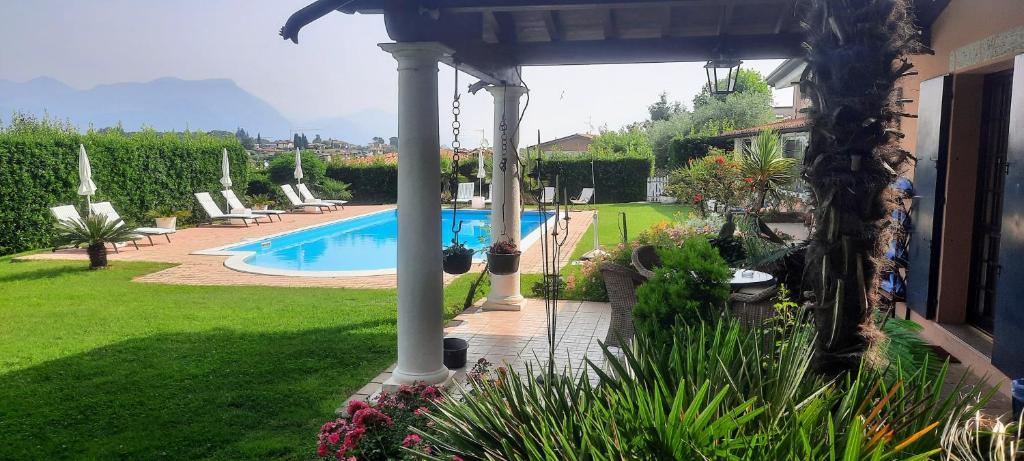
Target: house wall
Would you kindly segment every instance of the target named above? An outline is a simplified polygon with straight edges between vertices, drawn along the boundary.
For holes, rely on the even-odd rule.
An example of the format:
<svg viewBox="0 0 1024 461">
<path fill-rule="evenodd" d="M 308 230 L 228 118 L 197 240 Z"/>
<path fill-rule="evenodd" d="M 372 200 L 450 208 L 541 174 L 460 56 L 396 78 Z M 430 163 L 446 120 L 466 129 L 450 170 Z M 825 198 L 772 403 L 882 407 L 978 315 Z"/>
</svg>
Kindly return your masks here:
<svg viewBox="0 0 1024 461">
<path fill-rule="evenodd" d="M 546 152 L 586 152 L 589 146 L 592 142 L 592 139 L 581 136 L 575 136 L 570 138 L 562 140 L 549 142 L 540 144 L 541 151 Z"/>
<path fill-rule="evenodd" d="M 946 324 L 959 324 L 965 322 L 967 307 L 971 257 L 980 132 L 981 103 L 983 75 L 1012 67 L 1013 56 L 1024 52 L 1024 2 L 1020 0 L 952 0 L 934 24 L 931 33 L 931 46 L 936 54 L 916 56 L 912 59 L 919 76 L 905 78 L 902 85 L 904 97 L 915 101 L 906 105 L 906 112 L 916 113 L 920 85 L 923 81 L 946 74 L 953 74 L 953 100 L 949 138 L 950 143 L 944 224 L 942 235 L 938 280 L 938 301 L 936 321 Z M 901 129 L 906 136 L 902 142 L 904 148 L 914 154 L 917 141 L 917 119 L 907 118 L 902 121 Z M 904 174 L 913 178 L 912 165 Z"/>
</svg>

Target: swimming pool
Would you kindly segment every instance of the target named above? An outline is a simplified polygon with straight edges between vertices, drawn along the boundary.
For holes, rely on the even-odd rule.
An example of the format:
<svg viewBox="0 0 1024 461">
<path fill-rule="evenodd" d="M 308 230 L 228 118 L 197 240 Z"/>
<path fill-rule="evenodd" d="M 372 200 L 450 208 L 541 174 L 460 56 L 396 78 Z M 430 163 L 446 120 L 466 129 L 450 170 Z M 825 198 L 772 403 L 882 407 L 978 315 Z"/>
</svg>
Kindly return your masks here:
<svg viewBox="0 0 1024 461">
<path fill-rule="evenodd" d="M 397 266 L 397 209 L 390 209 L 236 244 L 198 252 L 199 254 L 232 256 L 225 262 L 226 267 L 245 272 L 278 275 L 305 276 L 350 276 L 394 274 Z M 487 248 L 491 244 L 490 221 L 490 210 L 458 210 L 458 219 L 463 222 L 460 239 L 468 247 L 479 250 Z M 543 216 L 535 211 L 522 213 L 521 228 L 524 249 L 536 239 Z M 452 238 L 452 210 L 441 210 L 442 241 L 438 243 L 439 252 Z M 485 255 L 477 254 L 476 261 L 482 261 Z"/>
</svg>

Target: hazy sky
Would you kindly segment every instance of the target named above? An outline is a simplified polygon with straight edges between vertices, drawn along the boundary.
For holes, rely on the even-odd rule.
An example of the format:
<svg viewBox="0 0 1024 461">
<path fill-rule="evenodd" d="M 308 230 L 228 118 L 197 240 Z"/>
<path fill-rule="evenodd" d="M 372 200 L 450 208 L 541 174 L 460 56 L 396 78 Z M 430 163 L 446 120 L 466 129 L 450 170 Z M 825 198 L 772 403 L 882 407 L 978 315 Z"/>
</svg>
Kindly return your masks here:
<svg viewBox="0 0 1024 461">
<path fill-rule="evenodd" d="M 81 90 L 105 83 L 152 80 L 163 76 L 187 79 L 229 78 L 248 91 L 269 102 L 300 128 L 317 128 L 306 124 L 317 118 L 348 115 L 364 110 L 397 111 L 395 60 L 376 46 L 388 40 L 381 16 L 332 13 L 301 30 L 299 46 L 279 38 L 278 31 L 290 14 L 312 0 L 186 0 L 164 1 L 118 0 L 0 0 L 0 79 L 23 81 L 42 76 L 53 77 Z M 522 76 L 531 89 L 530 106 L 522 125 L 523 144 L 534 139 L 539 128 L 544 139 L 606 127 L 614 129 L 647 116 L 646 108 L 663 91 L 687 104 L 706 81 L 701 63 L 591 66 L 526 67 Z M 492 98 L 484 91 L 463 97 L 463 126 L 467 144 L 475 144 L 482 128 L 492 142 Z M 453 88 L 453 70 L 442 64 L 440 74 L 441 142 L 449 143 L 450 101 Z M 744 65 L 766 74 L 781 61 L 748 61 Z M 776 94 L 777 103 L 789 103 L 790 92 Z M 460 76 L 461 87 L 473 80 L 466 75 Z"/>
</svg>

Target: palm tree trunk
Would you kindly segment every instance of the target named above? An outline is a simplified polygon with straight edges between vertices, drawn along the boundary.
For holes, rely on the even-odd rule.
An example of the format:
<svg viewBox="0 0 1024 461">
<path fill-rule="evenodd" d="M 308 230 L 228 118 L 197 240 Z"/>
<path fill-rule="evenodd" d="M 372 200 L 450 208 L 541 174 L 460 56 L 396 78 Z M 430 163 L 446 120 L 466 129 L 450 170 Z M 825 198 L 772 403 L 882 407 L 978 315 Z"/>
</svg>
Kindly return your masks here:
<svg viewBox="0 0 1024 461">
<path fill-rule="evenodd" d="M 87 252 L 90 262 L 90 269 L 96 269 L 108 267 L 107 251 L 104 243 L 95 243 L 87 246 Z"/>
<path fill-rule="evenodd" d="M 883 193 L 906 161 L 907 154 L 899 149 L 896 122 L 903 112 L 892 95 L 897 82 L 910 67 L 905 56 L 921 49 L 906 0 L 812 0 L 805 19 L 807 31 L 808 65 L 801 83 L 801 90 L 812 102 L 810 117 L 813 125 L 803 174 L 813 191 L 814 218 L 817 225 L 809 244 L 805 281 L 818 332 L 815 366 L 820 373 L 834 375 L 857 369 L 863 356 L 882 335 L 875 327 L 871 317 L 878 300 L 878 264 L 884 242 L 880 239 L 891 204 Z"/>
</svg>

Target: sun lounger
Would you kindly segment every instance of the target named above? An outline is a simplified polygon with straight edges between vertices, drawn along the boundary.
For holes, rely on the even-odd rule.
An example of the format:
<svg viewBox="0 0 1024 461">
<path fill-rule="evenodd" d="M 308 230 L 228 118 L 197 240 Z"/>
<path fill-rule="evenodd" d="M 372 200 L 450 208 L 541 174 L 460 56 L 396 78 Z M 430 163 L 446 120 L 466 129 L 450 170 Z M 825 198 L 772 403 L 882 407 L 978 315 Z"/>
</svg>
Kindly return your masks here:
<svg viewBox="0 0 1024 461">
<path fill-rule="evenodd" d="M 305 202 L 298 197 L 292 187 L 288 184 L 284 184 L 280 186 L 294 209 L 309 207 L 315 207 L 322 213 L 325 208 L 329 210 L 333 208 L 337 209 L 337 206 L 329 203 L 314 201 Z"/>
<path fill-rule="evenodd" d="M 223 213 L 217 204 L 213 200 L 209 193 L 206 192 L 194 193 L 194 195 L 209 218 L 207 222 L 212 225 L 215 221 L 227 221 L 233 219 L 240 219 L 248 228 L 248 222 L 252 221 L 259 225 L 258 216 L 250 214 Z"/>
<path fill-rule="evenodd" d="M 110 202 L 98 202 L 90 204 L 90 209 L 93 214 L 105 216 L 108 221 L 116 221 L 121 220 L 123 226 L 123 220 L 115 210 Z M 139 227 L 134 229 L 134 232 L 149 239 L 150 246 L 154 244 L 151 236 L 158 235 L 164 236 L 170 244 L 169 235 L 175 233 L 174 229 L 161 228 L 157 227 Z"/>
<path fill-rule="evenodd" d="M 349 202 L 345 200 L 324 199 L 320 199 L 316 197 L 311 193 L 306 184 L 302 183 L 296 184 L 296 188 L 304 201 L 311 201 L 322 202 L 332 204 L 344 208 L 344 205 Z"/>
<path fill-rule="evenodd" d="M 223 195 L 227 202 L 229 209 L 248 209 L 248 207 L 244 206 L 232 190 L 228 189 L 226 190 L 222 190 L 221 193 Z M 250 210 L 251 213 L 255 215 L 266 215 L 271 222 L 273 216 L 277 216 L 280 222 L 282 220 L 281 215 L 287 212 L 283 210 L 274 210 L 269 209 L 265 210 Z"/>
</svg>

